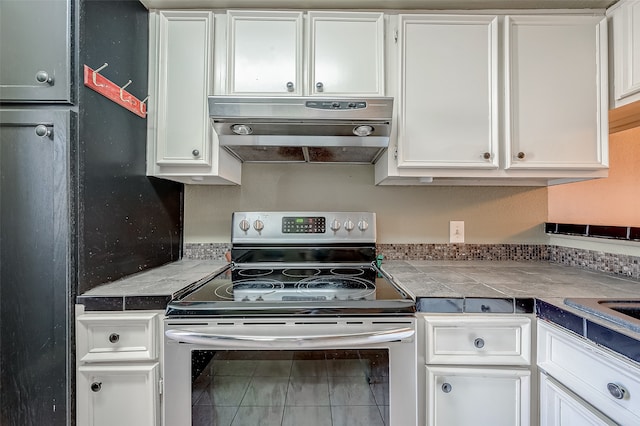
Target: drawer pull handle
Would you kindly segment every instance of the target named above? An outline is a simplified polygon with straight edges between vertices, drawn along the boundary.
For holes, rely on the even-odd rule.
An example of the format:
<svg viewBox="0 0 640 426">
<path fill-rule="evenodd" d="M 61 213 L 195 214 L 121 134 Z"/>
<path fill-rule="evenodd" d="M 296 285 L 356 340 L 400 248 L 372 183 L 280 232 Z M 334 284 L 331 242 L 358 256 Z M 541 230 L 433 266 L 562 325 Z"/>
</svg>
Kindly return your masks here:
<svg viewBox="0 0 640 426">
<path fill-rule="evenodd" d="M 108 339 L 109 339 L 110 342 L 115 344 L 116 343 L 118 342 L 120 338 L 119 334 L 115 333 L 111 333 L 113 334 L 110 334 Z"/>
<path fill-rule="evenodd" d="M 476 338 L 474 341 L 474 347 L 480 349 L 484 347 L 485 343 L 484 339 L 480 338 Z"/>
<path fill-rule="evenodd" d="M 442 387 L 442 391 L 445 393 L 450 393 L 452 389 L 452 385 L 449 383 L 443 383 Z"/>
<path fill-rule="evenodd" d="M 626 393 L 625 389 L 622 387 L 614 383 L 609 383 L 608 382 L 607 387 L 610 393 L 614 398 L 619 399 L 623 399 Z"/>
<path fill-rule="evenodd" d="M 90 387 L 93 392 L 99 392 L 101 389 L 102 383 L 100 382 L 93 382 Z"/>
</svg>

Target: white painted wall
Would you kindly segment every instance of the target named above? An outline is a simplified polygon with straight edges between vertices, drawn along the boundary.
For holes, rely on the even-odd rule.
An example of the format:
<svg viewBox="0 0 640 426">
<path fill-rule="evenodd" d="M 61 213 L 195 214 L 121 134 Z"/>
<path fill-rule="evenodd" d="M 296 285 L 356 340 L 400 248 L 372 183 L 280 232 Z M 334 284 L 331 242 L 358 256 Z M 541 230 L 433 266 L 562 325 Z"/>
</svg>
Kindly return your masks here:
<svg viewBox="0 0 640 426">
<path fill-rule="evenodd" d="M 449 220 L 461 220 L 465 222 L 465 242 L 478 244 L 497 243 L 515 243 L 544 244 L 548 242 L 542 225 L 547 219 L 547 189 L 542 187 L 432 187 L 426 186 L 402 187 L 374 186 L 373 166 L 299 164 L 268 165 L 256 164 L 243 164 L 242 186 L 205 186 L 187 185 L 185 191 L 184 243 L 229 243 L 231 212 L 247 210 L 315 210 L 372 211 L 378 214 L 378 243 L 449 243 Z"/>
</svg>

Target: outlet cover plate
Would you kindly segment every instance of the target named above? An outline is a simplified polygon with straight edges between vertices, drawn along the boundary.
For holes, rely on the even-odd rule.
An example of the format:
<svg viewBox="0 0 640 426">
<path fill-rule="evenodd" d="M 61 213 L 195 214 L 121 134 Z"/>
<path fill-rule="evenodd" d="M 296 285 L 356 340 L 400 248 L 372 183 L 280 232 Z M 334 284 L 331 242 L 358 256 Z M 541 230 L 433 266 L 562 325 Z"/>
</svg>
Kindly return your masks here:
<svg viewBox="0 0 640 426">
<path fill-rule="evenodd" d="M 464 243 L 464 221 L 450 221 L 450 243 Z"/>
</svg>

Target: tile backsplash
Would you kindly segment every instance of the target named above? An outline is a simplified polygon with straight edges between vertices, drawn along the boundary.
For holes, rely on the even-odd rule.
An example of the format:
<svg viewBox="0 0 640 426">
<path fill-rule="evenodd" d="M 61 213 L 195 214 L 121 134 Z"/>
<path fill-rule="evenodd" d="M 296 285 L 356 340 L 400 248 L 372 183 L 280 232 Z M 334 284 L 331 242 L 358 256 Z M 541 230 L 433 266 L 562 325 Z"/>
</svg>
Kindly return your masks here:
<svg viewBox="0 0 640 426">
<path fill-rule="evenodd" d="M 509 260 L 518 261 L 546 261 L 601 272 L 632 279 L 640 280 L 640 257 L 627 255 L 614 254 L 597 251 L 550 245 L 530 244 L 426 244 L 377 244 L 377 252 L 383 255 L 386 260 L 470 260 L 503 261 Z M 231 249 L 231 245 L 227 243 L 184 243 L 184 249 L 183 258 L 199 260 L 224 260 L 225 253 Z"/>
</svg>

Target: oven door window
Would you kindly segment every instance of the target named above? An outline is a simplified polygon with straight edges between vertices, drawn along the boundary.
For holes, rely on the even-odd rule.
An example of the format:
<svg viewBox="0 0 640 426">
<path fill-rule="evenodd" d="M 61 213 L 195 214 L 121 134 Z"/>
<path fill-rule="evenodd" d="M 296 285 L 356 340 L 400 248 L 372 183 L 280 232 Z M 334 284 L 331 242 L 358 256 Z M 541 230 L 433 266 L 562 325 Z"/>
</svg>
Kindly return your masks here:
<svg viewBox="0 0 640 426">
<path fill-rule="evenodd" d="M 334 426 L 343 425 L 389 425 L 389 353 L 387 349 L 366 349 L 362 350 L 262 351 L 240 350 L 226 351 L 192 350 L 192 426 L 223 425 L 227 426 L 250 425 Z"/>
</svg>

